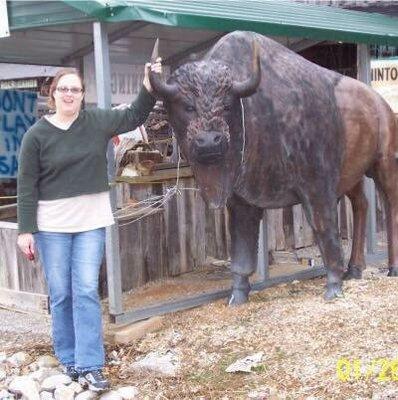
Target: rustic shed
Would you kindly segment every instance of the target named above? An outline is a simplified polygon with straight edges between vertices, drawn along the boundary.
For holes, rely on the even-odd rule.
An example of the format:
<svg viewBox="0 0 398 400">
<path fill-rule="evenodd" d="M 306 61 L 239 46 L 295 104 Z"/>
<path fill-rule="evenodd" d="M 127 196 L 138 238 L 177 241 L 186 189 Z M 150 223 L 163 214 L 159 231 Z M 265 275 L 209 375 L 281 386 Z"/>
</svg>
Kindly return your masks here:
<svg viewBox="0 0 398 400">
<path fill-rule="evenodd" d="M 110 61 L 137 64 L 142 64 L 149 58 L 155 37 L 159 37 L 162 43 L 161 52 L 166 64 L 177 65 L 191 53 L 205 50 L 226 32 L 238 29 L 255 31 L 271 36 L 296 51 L 302 50 L 320 41 L 326 40 L 359 43 L 358 52 L 362 79 L 366 81 L 369 70 L 368 44 L 374 43 L 398 45 L 398 26 L 396 19 L 378 15 L 286 1 L 257 0 L 243 2 L 239 0 L 195 0 L 190 2 L 173 0 L 89 1 L 36 1 L 2 1 L 3 11 L 8 13 L 8 19 L 1 19 L 0 62 L 36 64 L 81 66 L 84 55 L 94 52 L 95 56 L 98 107 L 110 107 Z M 107 231 L 107 278 L 109 301 L 109 313 L 115 322 L 120 323 L 145 318 L 156 313 L 162 313 L 196 305 L 226 295 L 228 290 L 220 290 L 174 301 L 167 304 L 158 304 L 128 312 L 122 306 L 122 291 L 124 282 L 121 267 L 121 259 L 125 256 L 119 252 L 119 243 L 123 241 L 124 232 L 116 226 Z M 12 263 L 15 267 L 10 279 L 15 283 L 15 290 L 26 293 L 31 289 L 20 282 L 27 282 L 24 273 L 20 271 L 24 263 L 16 253 L 7 259 L 1 258 L 3 263 Z M 286 278 L 268 280 L 265 268 L 267 250 L 266 229 L 262 229 L 263 239 L 260 252 L 263 256 L 259 270 L 260 280 L 256 287 L 263 287 Z M 15 224 L 8 222 L 2 224 L 2 229 L 14 231 L 6 238 L 2 236 L 2 249 L 12 247 L 15 239 Z M 303 272 L 300 277 L 313 276 L 322 272 L 318 269 Z M 112 159 L 112 151 L 110 147 L 108 155 Z M 146 230 L 149 240 L 153 235 Z M 160 218 L 155 213 L 151 218 Z M 220 215 L 211 217 L 220 220 Z M 110 170 L 110 177 L 115 172 Z M 32 270 L 29 274 L 38 273 Z M 187 222 L 179 222 L 182 226 Z"/>
</svg>

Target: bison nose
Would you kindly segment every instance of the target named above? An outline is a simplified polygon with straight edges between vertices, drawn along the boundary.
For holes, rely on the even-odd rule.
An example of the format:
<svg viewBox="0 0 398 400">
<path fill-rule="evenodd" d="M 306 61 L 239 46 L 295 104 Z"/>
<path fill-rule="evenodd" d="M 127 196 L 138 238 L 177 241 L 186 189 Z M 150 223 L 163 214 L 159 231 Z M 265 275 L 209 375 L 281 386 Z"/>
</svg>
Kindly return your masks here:
<svg viewBox="0 0 398 400">
<path fill-rule="evenodd" d="M 226 152 L 228 147 L 228 141 L 226 135 L 222 133 L 214 131 L 203 131 L 197 133 L 192 143 L 192 155 L 195 160 L 201 163 L 208 163 L 208 164 L 217 162 L 222 159 Z"/>
<path fill-rule="evenodd" d="M 197 134 L 195 138 L 195 145 L 200 149 L 210 149 L 221 144 L 222 140 L 222 134 L 217 132 L 202 132 L 198 134 Z"/>
</svg>

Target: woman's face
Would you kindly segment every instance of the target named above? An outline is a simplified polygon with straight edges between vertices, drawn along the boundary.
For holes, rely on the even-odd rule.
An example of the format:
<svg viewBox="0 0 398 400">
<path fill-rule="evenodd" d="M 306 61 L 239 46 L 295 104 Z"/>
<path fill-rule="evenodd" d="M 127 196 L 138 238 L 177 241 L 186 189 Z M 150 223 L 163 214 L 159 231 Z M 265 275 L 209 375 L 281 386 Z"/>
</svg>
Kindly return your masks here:
<svg viewBox="0 0 398 400">
<path fill-rule="evenodd" d="M 76 114 L 80 111 L 81 105 L 84 95 L 80 78 L 74 74 L 66 74 L 59 79 L 57 86 L 53 93 L 53 96 L 55 100 L 56 112 L 68 116 L 72 116 Z"/>
</svg>

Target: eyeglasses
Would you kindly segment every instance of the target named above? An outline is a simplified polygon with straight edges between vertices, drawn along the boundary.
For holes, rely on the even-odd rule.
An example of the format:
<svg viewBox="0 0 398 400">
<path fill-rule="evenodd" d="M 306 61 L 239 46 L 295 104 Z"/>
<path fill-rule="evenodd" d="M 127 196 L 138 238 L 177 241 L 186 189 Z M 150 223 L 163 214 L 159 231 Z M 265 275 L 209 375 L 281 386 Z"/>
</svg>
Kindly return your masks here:
<svg viewBox="0 0 398 400">
<path fill-rule="evenodd" d="M 65 94 L 69 92 L 70 91 L 73 95 L 77 95 L 81 93 L 83 90 L 82 88 L 76 87 L 69 87 L 71 88 L 65 86 L 61 86 L 56 88 L 56 90 L 60 93 Z"/>
</svg>

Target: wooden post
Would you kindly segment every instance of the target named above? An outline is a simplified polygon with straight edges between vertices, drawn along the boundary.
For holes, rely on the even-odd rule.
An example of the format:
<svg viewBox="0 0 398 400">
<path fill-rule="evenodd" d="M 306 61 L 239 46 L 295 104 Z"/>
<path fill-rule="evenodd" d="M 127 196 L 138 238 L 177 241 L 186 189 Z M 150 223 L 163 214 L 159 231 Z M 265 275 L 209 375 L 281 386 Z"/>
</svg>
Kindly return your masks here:
<svg viewBox="0 0 398 400">
<path fill-rule="evenodd" d="M 373 179 L 369 178 L 365 178 L 365 191 L 368 201 L 367 228 L 366 232 L 367 234 L 367 253 L 374 254 L 376 250 L 376 202 L 375 185 Z M 370 72 L 371 74 L 370 61 L 370 50 L 369 45 L 363 44 L 357 44 L 357 79 L 370 86 L 371 81 Z"/>
</svg>

